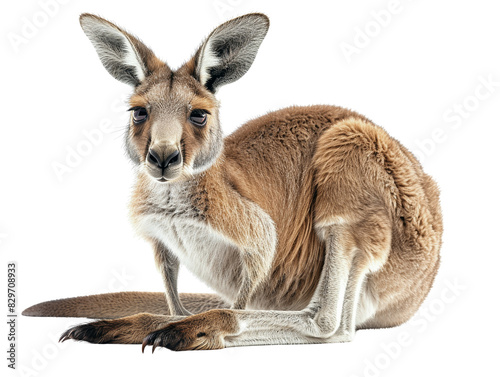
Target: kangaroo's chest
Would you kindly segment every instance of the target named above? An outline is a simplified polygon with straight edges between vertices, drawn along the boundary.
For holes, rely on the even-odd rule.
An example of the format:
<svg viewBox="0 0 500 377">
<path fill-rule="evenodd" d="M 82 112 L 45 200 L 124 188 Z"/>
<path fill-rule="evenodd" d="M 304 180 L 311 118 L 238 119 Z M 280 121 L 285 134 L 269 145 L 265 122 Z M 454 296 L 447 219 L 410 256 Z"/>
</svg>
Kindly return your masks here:
<svg viewBox="0 0 500 377">
<path fill-rule="evenodd" d="M 241 263 L 239 253 L 235 246 L 214 230 L 210 226 L 191 204 L 188 190 L 170 191 L 171 192 L 158 193 L 144 201 L 143 208 L 137 220 L 140 233 L 160 241 L 178 258 L 182 265 L 186 266 L 191 272 L 213 289 L 229 300 L 233 300 L 238 290 L 241 273 Z"/>
</svg>

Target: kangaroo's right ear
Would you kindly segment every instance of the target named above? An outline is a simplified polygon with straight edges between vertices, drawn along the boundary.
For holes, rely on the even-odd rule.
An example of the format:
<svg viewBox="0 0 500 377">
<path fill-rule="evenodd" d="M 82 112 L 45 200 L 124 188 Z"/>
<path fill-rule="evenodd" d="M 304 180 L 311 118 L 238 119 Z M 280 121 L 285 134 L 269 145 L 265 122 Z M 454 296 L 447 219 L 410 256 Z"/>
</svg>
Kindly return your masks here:
<svg viewBox="0 0 500 377">
<path fill-rule="evenodd" d="M 135 37 L 121 29 L 112 23 L 100 17 L 90 14 L 82 14 L 80 17 L 80 23 L 83 30 L 92 43 L 102 63 L 106 69 L 113 77 L 122 82 L 133 86 L 137 86 L 150 74 L 156 69 L 166 65 L 156 57 L 151 50 Z"/>
<path fill-rule="evenodd" d="M 211 92 L 215 93 L 220 86 L 236 81 L 246 73 L 252 64 L 259 48 L 269 28 L 269 18 L 263 14 L 258 13 L 254 13 L 238 17 L 226 22 L 218 27 L 211 33 L 195 55 L 194 60 L 194 77 Z"/>
</svg>

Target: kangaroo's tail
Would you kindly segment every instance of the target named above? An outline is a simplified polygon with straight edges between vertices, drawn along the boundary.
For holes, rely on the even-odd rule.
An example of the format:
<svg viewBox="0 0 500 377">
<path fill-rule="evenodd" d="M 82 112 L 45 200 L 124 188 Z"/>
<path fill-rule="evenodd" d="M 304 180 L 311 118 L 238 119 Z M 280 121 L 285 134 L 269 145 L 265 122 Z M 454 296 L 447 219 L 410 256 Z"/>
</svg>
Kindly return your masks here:
<svg viewBox="0 0 500 377">
<path fill-rule="evenodd" d="M 83 317 L 101 319 L 106 319 L 119 318 L 140 313 L 146 313 L 164 315 L 169 315 L 168 308 L 164 293 L 158 292 L 122 292 L 118 293 L 111 293 L 54 300 L 44 302 L 31 306 L 23 311 L 22 315 L 26 316 L 47 317 Z M 215 308 L 227 308 L 230 306 L 220 298 L 213 294 L 197 293 L 181 293 L 180 298 L 185 308 L 192 313 L 198 313 Z"/>
</svg>

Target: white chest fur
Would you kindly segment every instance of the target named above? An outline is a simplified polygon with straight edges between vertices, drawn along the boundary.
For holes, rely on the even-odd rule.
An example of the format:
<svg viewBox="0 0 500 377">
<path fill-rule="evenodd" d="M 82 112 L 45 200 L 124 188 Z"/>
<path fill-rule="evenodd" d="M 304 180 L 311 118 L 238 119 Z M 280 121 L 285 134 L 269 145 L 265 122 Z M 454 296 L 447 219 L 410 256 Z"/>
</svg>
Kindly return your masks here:
<svg viewBox="0 0 500 377">
<path fill-rule="evenodd" d="M 148 197 L 144 199 L 142 212 L 137 221 L 139 232 L 162 243 L 197 277 L 228 300 L 233 301 L 238 291 L 241 272 L 241 264 L 238 249 L 209 226 L 191 204 L 190 195 L 191 191 L 189 185 L 159 185 L 155 184 Z"/>
</svg>

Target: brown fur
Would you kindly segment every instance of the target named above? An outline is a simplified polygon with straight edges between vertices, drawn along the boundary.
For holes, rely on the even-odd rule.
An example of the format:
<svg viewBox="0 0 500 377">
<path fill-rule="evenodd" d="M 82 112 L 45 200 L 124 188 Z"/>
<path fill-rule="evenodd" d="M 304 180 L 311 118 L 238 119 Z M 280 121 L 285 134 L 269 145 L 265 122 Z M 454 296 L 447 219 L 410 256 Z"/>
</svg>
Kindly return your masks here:
<svg viewBox="0 0 500 377">
<path fill-rule="evenodd" d="M 279 239 L 269 285 L 261 290 L 262 301 L 269 300 L 271 307 L 286 309 L 301 309 L 307 305 L 317 285 L 324 257 L 324 245 L 317 236 L 314 229 L 314 208 L 315 204 L 314 171 L 312 163 L 316 143 L 321 134 L 326 128 L 342 119 L 356 113 L 338 107 L 328 106 L 311 106 L 307 107 L 292 107 L 273 112 L 248 123 L 226 139 L 226 158 L 233 184 L 242 195 L 259 204 L 272 218 L 275 222 Z M 273 156 L 280 156 L 277 161 Z M 253 161 L 249 165 L 246 161 Z M 269 298 L 269 292 L 273 293 Z"/>
<path fill-rule="evenodd" d="M 401 144 L 392 138 L 382 129 L 367 121 L 350 118 L 327 131 L 319 141 L 316 155 L 318 199 L 321 203 L 316 212 L 316 223 L 328 222 L 329 217 L 336 216 L 351 220 L 351 232 L 355 237 L 355 242 L 359 249 L 368 252 L 373 259 L 382 258 L 385 267 L 368 277 L 369 284 L 377 294 L 381 303 L 380 314 L 373 318 L 366 327 L 386 327 L 399 325 L 411 317 L 424 299 L 431 285 L 439 266 L 439 251 L 441 244 L 442 220 L 439 208 L 437 187 L 430 177 L 424 174 L 419 163 Z M 390 255 L 380 255 L 380 250 L 390 249 Z"/>
<path fill-rule="evenodd" d="M 194 315 L 184 319 L 168 325 L 163 328 L 153 332 L 146 337 L 143 342 L 143 352 L 147 345 L 153 345 L 153 353 L 157 346 L 167 347 L 172 350 L 202 350 L 219 349 L 224 348 L 224 337 L 238 332 L 238 325 L 234 313 L 229 310 L 212 310 L 200 315 Z"/>
<path fill-rule="evenodd" d="M 131 124 L 128 143 L 143 164 L 158 131 L 179 142 L 184 164 L 189 167 L 201 154 L 213 152 L 205 170 L 193 176 L 185 171 L 173 179 L 190 183 L 184 186 L 196 219 L 220 235 L 239 250 L 234 256 L 241 266 L 241 276 L 233 277 L 230 283 L 240 288 L 232 309 L 254 308 L 293 311 L 303 310 L 296 317 L 316 311 L 317 338 L 333 336 L 328 331 L 339 330 L 328 315 L 338 312 L 322 310 L 319 300 L 332 296 L 335 287 L 322 286 L 320 281 L 328 281 L 336 271 L 348 271 L 349 279 L 344 291 L 372 295 L 377 304 L 376 313 L 363 324 L 363 329 L 396 326 L 409 319 L 427 295 L 439 267 L 439 253 L 443 228 L 437 186 L 410 152 L 378 126 L 356 112 L 333 106 L 291 107 L 270 113 L 247 123 L 225 139 L 223 149 L 216 150 L 213 136 L 219 132 L 218 105 L 215 95 L 196 78 L 197 60 L 201 51 L 176 72 L 156 60 L 144 45 L 127 34 L 137 48 L 149 71 L 146 79 L 135 88 L 129 104 L 151 108 L 148 120 L 140 125 Z M 180 296 L 187 309 L 212 310 L 189 317 L 165 317 L 158 305 L 149 306 L 130 296 L 125 297 L 135 305 L 120 304 L 119 295 L 112 305 L 117 305 L 117 315 L 151 312 L 111 321 L 100 321 L 71 329 L 62 337 L 97 342 L 136 343 L 150 331 L 142 345 L 164 346 L 173 349 L 213 349 L 224 347 L 224 337 L 235 335 L 239 330 L 237 317 L 244 312 L 222 309 L 225 303 L 212 296 L 205 305 L 197 306 Z M 168 213 L 151 199 L 150 175 L 139 174 L 131 205 L 132 216 L 137 222 L 145 214 L 175 215 L 175 209 Z M 194 127 L 187 119 L 192 108 L 206 109 L 210 115 L 206 127 Z M 57 305 L 44 303 L 29 309 L 27 313 L 55 313 Z M 71 305 L 86 303 L 86 298 L 63 300 L 63 313 L 76 311 Z M 347 263 L 344 270 L 332 269 L 332 255 Z M 158 267 L 166 263 L 163 249 L 155 247 Z M 343 318 L 342 325 L 349 326 L 357 318 Z M 276 248 L 270 236 L 270 228 L 277 233 Z M 109 315 L 105 302 L 98 314 Z M 222 262 L 218 274 L 227 273 Z M 166 269 L 167 273 L 176 274 L 176 269 Z M 324 306 L 337 304 L 323 300 Z M 191 297 L 196 304 L 201 297 Z M 150 296 L 158 304 L 158 296 Z M 352 288 L 359 283 L 359 292 Z"/>
<path fill-rule="evenodd" d="M 152 314 L 165 315 L 170 314 L 167 305 L 164 292 L 120 292 L 118 293 L 112 293 L 53 300 L 34 305 L 24 310 L 21 315 L 28 316 L 78 317 L 95 318 L 105 318 L 110 319 L 123 317 L 145 312 Z M 207 310 L 215 308 L 226 308 L 230 306 L 217 296 L 213 294 L 191 293 L 181 293 L 180 298 L 186 308 L 193 313 L 200 313 Z"/>
<path fill-rule="evenodd" d="M 418 162 L 396 141 L 365 118 L 351 111 L 331 106 L 310 106 L 284 109 L 249 122 L 227 138 L 224 152 L 217 163 L 201 179 L 194 195 L 194 203 L 215 228 L 240 245 L 250 241 L 239 237 L 259 238 L 251 232 L 239 233 L 240 224 L 254 224 L 251 220 L 242 218 L 243 211 L 236 210 L 241 196 L 256 203 L 270 214 L 276 225 L 279 237 L 278 247 L 270 278 L 253 297 L 264 308 L 285 309 L 302 309 L 308 303 L 317 284 L 324 257 L 324 245 L 314 232 L 314 223 L 326 222 L 329 216 L 338 216 L 353 219 L 352 232 L 358 236 L 355 244 L 376 257 L 377 249 L 385 250 L 390 242 L 395 253 L 412 246 L 397 244 L 406 235 L 399 233 L 398 228 L 410 221 L 411 215 L 404 216 L 405 208 L 419 201 L 427 201 L 425 191 L 435 196 L 436 188 L 432 181 L 424 175 Z M 422 221 L 437 226 L 436 234 L 440 235 L 441 223 L 434 198 L 434 214 L 429 213 Z M 440 248 L 440 237 L 432 241 L 431 254 Z M 366 222 L 368 212 L 387 213 L 382 217 L 378 214 Z M 280 156 L 280 161 L 275 164 L 268 164 L 274 154 Z M 420 196 L 412 199 L 413 192 L 406 193 L 407 185 Z M 435 258 L 428 262 L 437 270 L 438 264 Z M 374 280 L 379 282 L 383 275 L 379 273 Z M 140 190 L 136 196 L 141 199 L 143 194 Z M 389 218 L 389 211 L 397 212 Z M 390 235 L 394 226 L 396 234 Z M 375 187 L 381 179 L 384 183 Z M 434 273 L 427 278 L 432 281 Z M 421 264 L 414 265 L 421 269 Z"/>
</svg>

